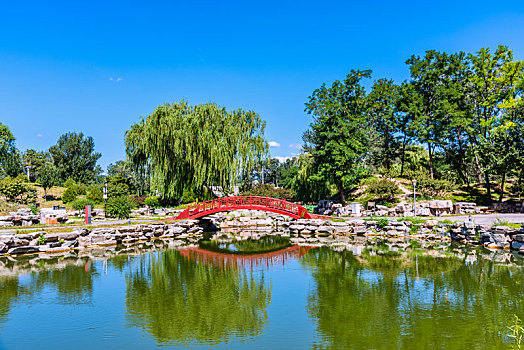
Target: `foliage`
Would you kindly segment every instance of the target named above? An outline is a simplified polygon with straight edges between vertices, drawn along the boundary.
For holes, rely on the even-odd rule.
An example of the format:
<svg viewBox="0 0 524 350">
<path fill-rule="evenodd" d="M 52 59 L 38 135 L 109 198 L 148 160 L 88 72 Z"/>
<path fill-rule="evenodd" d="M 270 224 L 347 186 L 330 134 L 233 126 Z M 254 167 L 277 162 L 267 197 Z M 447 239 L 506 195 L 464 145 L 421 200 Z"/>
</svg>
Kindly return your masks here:
<svg viewBox="0 0 524 350">
<path fill-rule="evenodd" d="M 345 202 L 347 189 L 357 184 L 359 180 L 367 171 L 362 164 L 366 154 L 366 147 L 368 143 L 368 135 L 367 128 L 362 126 L 367 124 L 365 115 L 366 95 L 364 88 L 361 84 L 361 79 L 370 77 L 371 71 L 352 71 L 343 82 L 335 81 L 329 88 L 324 84 L 311 95 L 306 105 L 306 111 L 313 116 L 314 120 L 309 130 L 306 131 L 303 138 L 306 143 L 305 150 L 311 154 L 314 160 L 315 172 L 313 178 L 330 182 L 336 186 L 342 202 Z"/>
<path fill-rule="evenodd" d="M 159 202 L 159 198 L 156 196 L 151 196 L 149 197 L 148 197 L 144 200 L 144 204 L 149 207 L 152 208 L 154 208 L 159 207 L 160 203 Z"/>
<path fill-rule="evenodd" d="M 39 212 L 39 210 L 36 205 L 32 205 L 29 207 L 33 215 L 37 215 Z"/>
<path fill-rule="evenodd" d="M 134 166 L 149 165 L 154 185 L 167 198 L 178 198 L 187 187 L 199 195 L 206 191 L 207 186 L 219 186 L 225 189 L 232 188 L 240 171 L 250 172 L 267 154 L 267 143 L 263 137 L 265 124 L 255 112 L 242 110 L 228 111 L 223 107 L 210 103 L 193 106 L 183 102 L 159 106 L 152 114 L 132 126 L 126 133 L 126 153 Z"/>
<path fill-rule="evenodd" d="M 148 164 L 140 165 L 136 165 L 132 163 L 129 159 L 122 161 L 118 161 L 114 164 L 110 164 L 107 169 L 107 173 L 109 177 L 113 177 L 117 175 L 120 175 L 127 179 L 128 179 L 128 184 L 130 187 L 130 191 L 135 193 L 140 196 L 150 191 L 150 170 Z"/>
<path fill-rule="evenodd" d="M 78 195 L 76 191 L 73 187 L 69 187 L 63 192 L 62 197 L 62 202 L 65 204 L 70 203 L 76 200 Z"/>
<path fill-rule="evenodd" d="M 121 173 L 108 177 L 107 186 L 107 192 L 108 198 L 112 198 L 116 197 L 127 196 L 131 194 L 131 187 L 128 179 L 123 176 Z"/>
<path fill-rule="evenodd" d="M 397 184 L 393 181 L 386 179 L 382 179 L 378 181 L 373 182 L 369 185 L 367 189 L 370 194 L 376 199 L 381 202 L 385 202 L 385 201 L 389 202 L 394 201 L 396 193 L 400 193 L 400 191 Z"/>
<path fill-rule="evenodd" d="M 513 325 L 508 327 L 510 333 L 508 336 L 513 339 L 514 339 L 515 343 L 515 347 L 518 349 L 522 349 L 522 343 L 524 335 L 524 327 L 522 323 L 522 322 L 517 315 L 514 315 L 514 323 Z"/>
<path fill-rule="evenodd" d="M 242 195 L 251 196 L 259 196 L 277 198 L 288 200 L 293 200 L 295 195 L 293 191 L 288 189 L 281 188 L 277 188 L 272 184 L 257 184 L 256 186 L 252 186 L 245 189 L 242 193 Z"/>
<path fill-rule="evenodd" d="M 196 202 L 198 201 L 198 199 L 195 195 L 192 189 L 185 189 L 183 192 L 181 199 L 181 203 L 184 204 Z"/>
<path fill-rule="evenodd" d="M 44 199 L 48 200 L 47 199 L 47 191 L 55 185 L 56 185 L 57 174 L 57 170 L 55 166 L 49 162 L 45 162 L 38 170 L 38 180 L 40 184 L 44 190 Z"/>
<path fill-rule="evenodd" d="M 417 180 L 416 190 L 420 192 L 425 196 L 430 197 L 442 197 L 451 191 L 455 187 L 449 181 L 445 180 L 432 179 L 426 174 L 420 174 L 414 178 Z"/>
<path fill-rule="evenodd" d="M 22 175 L 14 178 L 6 177 L 0 180 L 0 196 L 5 197 L 7 201 L 17 201 L 21 203 L 34 203 L 36 200 L 36 189 L 32 187 L 26 183 L 27 177 Z"/>
<path fill-rule="evenodd" d="M 0 177 L 8 176 L 11 177 L 16 177 L 21 171 L 21 159 L 19 150 L 15 147 L 15 138 L 8 127 L 0 122 Z"/>
<path fill-rule="evenodd" d="M 39 241 L 37 242 L 41 245 L 44 245 L 46 240 L 45 236 L 42 234 L 40 234 L 37 240 Z"/>
<path fill-rule="evenodd" d="M 86 198 L 96 204 L 102 203 L 103 201 L 103 192 L 102 185 L 100 184 L 92 184 L 94 185 L 90 185 L 87 189 Z"/>
<path fill-rule="evenodd" d="M 64 187 L 69 188 L 70 188 L 74 187 L 76 183 L 72 178 L 68 178 L 64 183 Z"/>
<path fill-rule="evenodd" d="M 24 169 L 29 170 L 29 175 L 30 179 L 29 180 L 33 182 L 37 180 L 38 174 L 38 170 L 43 166 L 46 161 L 46 157 L 43 152 L 39 152 L 33 149 L 27 149 L 22 156 L 22 162 Z"/>
<path fill-rule="evenodd" d="M 124 219 L 130 218 L 131 211 L 135 206 L 135 202 L 127 196 L 121 196 L 119 197 L 115 197 L 108 199 L 106 209 L 106 215 L 109 217 Z"/>
<path fill-rule="evenodd" d="M 96 164 L 101 154 L 94 151 L 95 144 L 92 137 L 84 137 L 83 133 L 68 133 L 61 135 L 56 145 L 50 147 L 49 152 L 51 154 L 54 164 L 57 169 L 57 175 L 58 181 L 63 183 L 70 178 L 76 182 L 88 184 L 93 182 L 100 169 Z"/>
<path fill-rule="evenodd" d="M 377 221 L 377 226 L 382 229 L 388 225 L 389 225 L 389 220 L 386 218 L 382 218 Z"/>
<path fill-rule="evenodd" d="M 505 219 L 498 218 L 493 222 L 493 226 L 504 226 L 518 229 L 522 227 L 522 224 L 518 223 L 512 223 Z"/>
<path fill-rule="evenodd" d="M 84 210 L 85 208 L 85 206 L 90 205 L 92 209 L 93 207 L 94 209 L 94 202 L 88 199 L 80 198 L 78 198 L 71 202 L 71 205 L 74 210 Z"/>
</svg>

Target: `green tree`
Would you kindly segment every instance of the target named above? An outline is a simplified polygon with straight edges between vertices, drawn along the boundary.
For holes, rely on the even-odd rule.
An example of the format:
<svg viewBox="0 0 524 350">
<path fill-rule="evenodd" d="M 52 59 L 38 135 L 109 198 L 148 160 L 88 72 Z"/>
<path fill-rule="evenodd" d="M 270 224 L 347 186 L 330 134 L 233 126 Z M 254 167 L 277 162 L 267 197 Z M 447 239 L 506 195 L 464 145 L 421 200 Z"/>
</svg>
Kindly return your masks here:
<svg viewBox="0 0 524 350">
<path fill-rule="evenodd" d="M 225 189 L 231 188 L 235 183 L 239 174 L 243 171 L 249 171 L 267 155 L 267 143 L 263 136 L 265 124 L 255 112 L 239 110 L 228 111 L 223 107 L 209 103 L 190 107 L 186 102 L 161 105 L 150 115 L 131 127 L 126 133 L 126 150 L 129 158 L 136 167 L 147 165 L 151 168 L 152 187 L 159 190 L 166 198 L 172 199 L 179 198 L 185 189 L 190 188 L 198 195 L 205 194 L 210 186 L 219 186 Z"/>
<path fill-rule="evenodd" d="M 51 154 L 54 164 L 57 169 L 57 174 L 58 180 L 62 183 L 70 178 L 79 183 L 89 184 L 93 182 L 100 169 L 96 164 L 101 155 L 94 150 L 95 145 L 92 137 L 84 137 L 84 133 L 75 133 L 74 132 L 64 134 L 60 137 L 56 145 L 50 147 L 49 152 Z"/>
<path fill-rule="evenodd" d="M 21 159 L 20 154 L 18 150 L 15 145 L 15 138 L 8 127 L 0 122 L 0 176 L 6 176 L 15 177 L 21 173 Z"/>
<path fill-rule="evenodd" d="M 367 105 L 368 117 L 372 125 L 379 135 L 381 143 L 378 154 L 379 159 L 377 163 L 389 170 L 395 157 L 400 153 L 401 145 L 398 138 L 403 136 L 401 132 L 402 130 L 401 124 L 403 121 L 403 116 L 400 107 L 401 96 L 400 87 L 391 80 L 385 79 L 379 79 L 374 83 L 373 88 L 367 98 Z"/>
<path fill-rule="evenodd" d="M 475 54 L 468 54 L 471 72 L 467 82 L 467 100 L 471 111 L 466 121 L 466 129 L 473 152 L 475 164 L 478 170 L 480 183 L 480 173 L 484 174 L 485 185 L 488 193 L 489 200 L 491 200 L 491 187 L 490 182 L 492 169 L 489 159 L 493 159 L 493 154 L 482 152 L 491 149 L 485 145 L 500 138 L 500 134 L 492 139 L 490 134 L 501 126 L 505 125 L 514 111 L 519 110 L 524 86 L 524 61 L 514 61 L 512 52 L 507 46 L 499 46 L 493 54 L 486 48 L 481 49 Z"/>
<path fill-rule="evenodd" d="M 44 199 L 47 200 L 47 191 L 55 185 L 57 184 L 57 170 L 53 163 L 47 162 L 38 168 L 38 180 L 40 184 L 44 190 Z"/>
<path fill-rule="evenodd" d="M 342 201 L 346 201 L 346 189 L 357 184 L 359 180 L 366 172 L 363 163 L 366 153 L 368 137 L 366 114 L 366 94 L 364 88 L 361 84 L 361 79 L 370 77 L 372 71 L 352 71 L 343 82 L 336 80 L 330 88 L 323 85 L 312 93 L 306 105 L 306 112 L 312 115 L 314 120 L 309 130 L 304 133 L 305 148 L 313 157 L 316 170 L 314 177 L 319 180 L 323 180 L 335 184 Z"/>
<path fill-rule="evenodd" d="M 29 180 L 33 182 L 36 181 L 38 174 L 38 169 L 46 162 L 46 158 L 44 152 L 39 152 L 33 149 L 27 149 L 22 156 L 22 163 L 24 170 L 28 171 L 29 176 Z"/>
</svg>

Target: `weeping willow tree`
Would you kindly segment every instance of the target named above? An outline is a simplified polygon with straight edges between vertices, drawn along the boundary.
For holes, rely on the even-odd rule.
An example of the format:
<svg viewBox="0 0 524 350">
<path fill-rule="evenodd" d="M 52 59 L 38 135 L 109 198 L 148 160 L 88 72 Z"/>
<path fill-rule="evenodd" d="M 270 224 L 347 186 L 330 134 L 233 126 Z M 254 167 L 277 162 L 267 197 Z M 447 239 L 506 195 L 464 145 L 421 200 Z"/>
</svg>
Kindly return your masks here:
<svg viewBox="0 0 524 350">
<path fill-rule="evenodd" d="M 239 110 L 230 111 L 213 103 L 191 106 L 185 101 L 172 104 L 167 104 L 157 107 L 153 113 L 132 126 L 126 133 L 126 153 L 135 166 L 150 165 L 152 179 L 152 185 L 161 190 L 165 198 L 178 198 L 185 189 L 201 194 L 210 186 L 220 186 L 226 190 L 234 185 L 239 173 L 253 169 L 257 163 L 268 157 L 268 144 L 263 136 L 265 123 L 255 112 Z"/>
</svg>

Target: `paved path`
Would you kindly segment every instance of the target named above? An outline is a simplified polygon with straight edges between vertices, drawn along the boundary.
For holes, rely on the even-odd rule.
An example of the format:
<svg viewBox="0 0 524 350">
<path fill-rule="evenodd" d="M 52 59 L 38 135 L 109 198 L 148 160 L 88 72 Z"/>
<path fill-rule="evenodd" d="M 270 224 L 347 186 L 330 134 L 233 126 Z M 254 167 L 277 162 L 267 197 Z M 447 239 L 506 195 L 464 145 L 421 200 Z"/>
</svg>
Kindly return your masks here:
<svg viewBox="0 0 524 350">
<path fill-rule="evenodd" d="M 492 225 L 496 220 L 506 221 L 512 223 L 524 223 L 524 213 L 500 213 L 498 214 L 489 214 L 475 215 L 471 215 L 471 220 L 476 224 L 487 224 Z M 442 220 L 448 219 L 452 221 L 469 221 L 470 216 L 466 215 L 461 216 L 457 216 L 437 217 L 431 219 Z"/>
</svg>

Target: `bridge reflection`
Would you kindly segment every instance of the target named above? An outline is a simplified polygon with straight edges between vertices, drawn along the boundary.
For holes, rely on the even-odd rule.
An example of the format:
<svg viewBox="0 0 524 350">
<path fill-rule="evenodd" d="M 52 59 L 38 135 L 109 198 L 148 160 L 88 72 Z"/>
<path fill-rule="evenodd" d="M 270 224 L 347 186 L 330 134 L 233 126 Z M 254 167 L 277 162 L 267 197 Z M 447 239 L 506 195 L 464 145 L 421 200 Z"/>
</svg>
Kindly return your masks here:
<svg viewBox="0 0 524 350">
<path fill-rule="evenodd" d="M 279 250 L 266 253 L 256 254 L 231 254 L 220 252 L 216 252 L 197 247 L 181 248 L 179 251 L 181 255 L 190 260 L 194 260 L 205 265 L 210 265 L 221 268 L 230 268 L 235 269 L 247 267 L 251 269 L 256 268 L 268 268 L 275 265 L 280 264 L 284 266 L 288 260 L 292 260 L 299 259 L 306 255 L 310 249 L 315 247 L 309 246 L 303 246 L 296 245 Z"/>
</svg>

